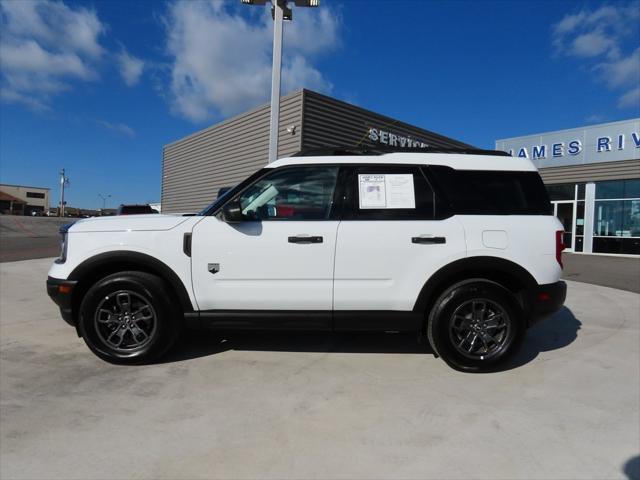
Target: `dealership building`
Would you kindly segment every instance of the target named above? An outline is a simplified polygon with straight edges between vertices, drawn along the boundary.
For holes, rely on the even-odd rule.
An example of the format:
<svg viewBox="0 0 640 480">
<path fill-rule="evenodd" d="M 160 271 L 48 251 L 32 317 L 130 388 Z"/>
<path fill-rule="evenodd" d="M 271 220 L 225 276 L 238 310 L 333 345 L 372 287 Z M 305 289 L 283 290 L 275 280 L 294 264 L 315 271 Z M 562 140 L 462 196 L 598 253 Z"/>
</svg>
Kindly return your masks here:
<svg viewBox="0 0 640 480">
<path fill-rule="evenodd" d="M 514 156 L 530 158 L 538 168 L 554 206 L 554 211 L 563 224 L 566 232 L 565 242 L 571 252 L 640 255 L 640 119 L 628 120 L 505 139 L 496 141 L 496 149 L 509 152 Z"/>
</svg>

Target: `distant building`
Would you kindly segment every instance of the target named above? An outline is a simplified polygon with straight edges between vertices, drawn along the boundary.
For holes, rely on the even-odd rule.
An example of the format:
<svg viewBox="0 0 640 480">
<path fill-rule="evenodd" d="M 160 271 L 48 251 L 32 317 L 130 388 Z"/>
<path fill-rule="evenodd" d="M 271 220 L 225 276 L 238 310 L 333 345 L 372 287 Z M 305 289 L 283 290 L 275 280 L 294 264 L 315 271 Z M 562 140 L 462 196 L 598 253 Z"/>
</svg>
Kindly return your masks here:
<svg viewBox="0 0 640 480">
<path fill-rule="evenodd" d="M 0 212 L 7 214 L 22 215 L 32 215 L 34 212 L 41 215 L 49 210 L 49 188 L 16 185 L 0 184 Z"/>
<path fill-rule="evenodd" d="M 23 215 L 26 202 L 18 198 L 4 192 L 0 190 L 0 213 L 5 214 Z"/>
</svg>

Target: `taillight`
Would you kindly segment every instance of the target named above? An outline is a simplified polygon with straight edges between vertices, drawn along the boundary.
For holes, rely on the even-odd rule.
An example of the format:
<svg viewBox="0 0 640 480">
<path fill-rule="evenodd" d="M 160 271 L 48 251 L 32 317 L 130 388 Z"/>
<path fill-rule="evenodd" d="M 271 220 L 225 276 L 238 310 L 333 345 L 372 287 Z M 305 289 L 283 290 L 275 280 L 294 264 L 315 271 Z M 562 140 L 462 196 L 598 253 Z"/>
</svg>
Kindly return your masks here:
<svg viewBox="0 0 640 480">
<path fill-rule="evenodd" d="M 562 252 L 566 247 L 563 242 L 563 237 L 564 231 L 560 230 L 555 232 L 556 248 L 556 259 L 562 269 L 563 267 L 562 256 Z"/>
</svg>

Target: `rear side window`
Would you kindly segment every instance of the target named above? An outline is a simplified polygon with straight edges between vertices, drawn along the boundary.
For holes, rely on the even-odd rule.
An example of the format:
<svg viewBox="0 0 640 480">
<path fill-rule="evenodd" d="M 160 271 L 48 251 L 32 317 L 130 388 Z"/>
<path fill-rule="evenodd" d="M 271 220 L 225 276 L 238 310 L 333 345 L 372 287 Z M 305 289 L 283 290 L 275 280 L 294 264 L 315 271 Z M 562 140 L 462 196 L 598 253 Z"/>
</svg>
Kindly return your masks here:
<svg viewBox="0 0 640 480">
<path fill-rule="evenodd" d="M 369 165 L 365 166 L 354 167 L 350 174 L 346 191 L 346 210 L 343 216 L 344 220 L 430 220 L 434 218 L 435 199 L 433 191 L 426 177 L 418 166 L 406 166 Z"/>
<path fill-rule="evenodd" d="M 475 215 L 552 215 L 552 209 L 547 192 L 538 172 L 501 171 L 485 171 L 455 170 L 449 167 L 437 166 L 429 166 L 429 170 L 434 178 L 441 195 L 451 209 L 451 213 Z"/>
</svg>

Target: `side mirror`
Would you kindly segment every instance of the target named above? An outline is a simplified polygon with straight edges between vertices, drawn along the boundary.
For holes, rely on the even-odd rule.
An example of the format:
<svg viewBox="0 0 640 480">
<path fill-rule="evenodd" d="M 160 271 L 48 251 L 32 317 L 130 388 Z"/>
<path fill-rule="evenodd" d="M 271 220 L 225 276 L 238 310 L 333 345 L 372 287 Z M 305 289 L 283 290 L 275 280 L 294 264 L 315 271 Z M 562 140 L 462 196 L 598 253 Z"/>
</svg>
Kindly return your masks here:
<svg viewBox="0 0 640 480">
<path fill-rule="evenodd" d="M 222 210 L 223 216 L 223 220 L 228 223 L 239 223 L 243 221 L 244 217 L 239 200 L 236 198 L 225 204 Z"/>
</svg>

